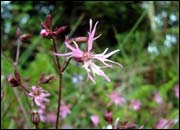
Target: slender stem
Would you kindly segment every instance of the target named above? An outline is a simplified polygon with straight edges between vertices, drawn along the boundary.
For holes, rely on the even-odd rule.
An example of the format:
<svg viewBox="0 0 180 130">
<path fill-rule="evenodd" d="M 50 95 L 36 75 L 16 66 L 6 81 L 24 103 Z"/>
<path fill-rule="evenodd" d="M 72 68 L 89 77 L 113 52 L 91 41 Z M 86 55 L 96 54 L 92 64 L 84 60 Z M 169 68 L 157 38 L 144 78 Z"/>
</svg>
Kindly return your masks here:
<svg viewBox="0 0 180 130">
<path fill-rule="evenodd" d="M 57 112 L 56 125 L 56 129 L 58 129 L 58 125 L 60 114 L 61 98 L 62 86 L 62 73 L 60 73 L 59 78 L 59 92 L 58 105 Z"/>
<path fill-rule="evenodd" d="M 61 71 L 61 67 L 59 62 L 58 57 L 59 56 L 55 55 L 55 58 L 58 69 L 58 73 L 60 76 Z M 55 39 L 56 38 L 51 39 L 53 40 L 53 48 L 55 53 L 58 53 L 57 50 Z"/>
<path fill-rule="evenodd" d="M 64 72 L 70 62 L 72 58 L 69 58 L 68 60 L 62 69 L 61 72 Z"/>
<path fill-rule="evenodd" d="M 38 123 L 36 123 L 35 126 L 36 129 L 40 129 L 38 127 Z"/>
<path fill-rule="evenodd" d="M 29 120 L 28 119 L 28 115 L 25 109 L 26 108 L 24 108 L 18 93 L 16 89 L 13 89 L 14 92 L 18 102 L 23 113 L 27 122 L 28 129 L 29 128 L 30 128 Z"/>
<path fill-rule="evenodd" d="M 21 83 L 20 85 L 24 91 L 25 92 L 29 93 L 29 90 Z"/>
<path fill-rule="evenodd" d="M 58 58 L 59 57 L 55 55 L 55 58 L 58 72 L 59 76 L 59 92 L 58 97 L 59 95 L 58 102 L 57 114 L 56 123 L 56 129 L 58 129 L 59 120 L 60 112 L 61 100 L 62 86 L 62 73 L 60 64 Z M 58 53 L 57 50 L 55 39 L 54 37 L 52 38 L 53 42 L 53 48 L 55 53 Z"/>
<path fill-rule="evenodd" d="M 18 63 L 20 50 L 20 45 L 21 43 L 19 39 L 18 39 L 17 43 L 18 41 L 17 45 L 16 56 L 15 64 L 14 62 L 15 68 Z"/>
<path fill-rule="evenodd" d="M 29 90 L 28 89 L 26 89 L 26 87 L 22 83 L 20 85 L 22 87 L 24 91 L 23 91 L 26 98 L 26 100 L 30 109 L 32 109 L 32 107 L 31 105 L 28 98 L 28 95 L 26 94 L 29 93 Z M 26 93 L 26 92 L 28 92 Z"/>
</svg>

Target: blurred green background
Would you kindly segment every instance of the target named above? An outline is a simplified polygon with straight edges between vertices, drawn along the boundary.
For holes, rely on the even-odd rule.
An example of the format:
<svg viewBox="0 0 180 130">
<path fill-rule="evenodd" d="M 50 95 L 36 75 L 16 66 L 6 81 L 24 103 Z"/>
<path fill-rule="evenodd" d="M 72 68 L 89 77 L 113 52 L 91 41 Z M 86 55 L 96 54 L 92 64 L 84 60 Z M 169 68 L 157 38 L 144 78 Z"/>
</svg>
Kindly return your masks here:
<svg viewBox="0 0 180 130">
<path fill-rule="evenodd" d="M 85 71 L 81 69 L 80 65 L 72 61 L 64 74 L 62 96 L 64 101 L 71 104 L 71 114 L 64 119 L 62 124 L 72 128 L 93 128 L 90 119 L 90 115 L 98 115 L 100 119 L 100 123 L 96 128 L 102 128 L 107 125 L 103 117 L 106 110 L 111 110 L 113 113 L 113 119 L 120 118 L 120 123 L 126 120 L 133 122 L 139 126 L 144 125 L 144 128 L 155 128 L 155 124 L 162 118 L 174 121 L 170 128 L 179 128 L 179 99 L 175 95 L 173 89 L 175 85 L 179 85 L 179 1 L 135 2 L 128 1 L 116 2 L 110 2 L 106 1 L 96 2 L 87 1 L 83 2 L 58 2 L 52 1 L 30 2 L 32 1 L 19 2 L 1 1 L 1 92 L 4 96 L 1 102 L 1 128 L 25 128 L 24 115 L 19 115 L 20 109 L 13 90 L 6 80 L 7 75 L 13 73 L 14 69 L 12 63 L 15 58 L 17 42 L 16 29 L 19 28 L 24 33 L 28 33 L 33 36 L 29 41 L 22 44 L 20 50 L 19 69 L 24 79 L 29 80 L 28 84 L 29 88 L 37 82 L 42 73 L 57 75 L 50 51 L 52 44 L 49 39 L 43 38 L 39 35 L 41 30 L 40 22 L 45 20 L 47 14 L 51 14 L 54 28 L 69 24 L 70 28 L 69 37 L 86 36 L 89 29 L 89 20 L 91 17 L 93 21 L 99 21 L 97 28 L 96 34 L 103 34 L 100 38 L 95 41 L 94 46 L 94 51 L 101 54 L 107 46 L 111 50 L 120 49 L 119 53 L 111 57 L 111 59 L 120 63 L 124 66 L 121 70 L 117 65 L 112 69 L 105 70 L 105 73 L 109 76 L 112 81 L 110 83 L 98 76 L 96 78 L 96 86 L 90 81 L 86 81 L 86 75 Z M 58 95 L 58 78 L 55 78 L 53 81 L 42 87 L 51 94 L 50 99 L 50 103 L 48 106 L 48 111 L 56 112 Z M 110 100 L 107 95 L 114 91 L 119 92 L 128 102 L 122 106 L 108 105 Z M 133 99 L 140 100 L 142 103 L 140 110 L 137 112 L 129 108 L 129 102 Z M 163 100 L 163 104 L 159 105 L 152 98 L 153 93 L 159 93 Z M 18 92 L 27 111 L 30 111 L 21 89 L 17 88 Z M 65 47 L 62 41 L 58 40 L 59 53 L 63 51 Z M 41 123 L 39 128 L 53 128 L 53 125 Z M 82 78 L 77 78 L 78 74 Z"/>
</svg>

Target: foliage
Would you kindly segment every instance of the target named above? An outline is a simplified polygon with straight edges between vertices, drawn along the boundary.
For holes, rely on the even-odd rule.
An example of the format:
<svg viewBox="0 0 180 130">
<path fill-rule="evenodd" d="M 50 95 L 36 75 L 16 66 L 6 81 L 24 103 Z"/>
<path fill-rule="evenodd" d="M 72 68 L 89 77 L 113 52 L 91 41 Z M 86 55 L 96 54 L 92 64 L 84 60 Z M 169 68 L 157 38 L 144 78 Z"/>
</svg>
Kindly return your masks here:
<svg viewBox="0 0 180 130">
<path fill-rule="evenodd" d="M 71 105 L 71 113 L 66 118 L 62 120 L 62 124 L 67 127 L 74 128 L 94 128 L 90 119 L 90 115 L 98 115 L 100 119 L 100 123 L 96 128 L 102 128 L 108 124 L 104 119 L 104 113 L 108 110 L 113 112 L 113 123 L 118 116 L 121 122 L 126 121 L 134 123 L 139 127 L 143 125 L 146 128 L 155 128 L 155 124 L 162 118 L 175 122 L 170 128 L 179 128 L 179 100 L 174 93 L 174 88 L 179 82 L 179 13 L 179 2 L 175 1 L 157 2 L 132 2 L 128 1 L 118 2 L 113 1 L 111 2 L 106 1 L 102 2 L 81 1 L 77 2 L 65 2 L 47 1 L 35 2 L 29 1 L 25 2 L 15 1 L 9 2 L 1 1 L 1 82 L 1 91 L 4 95 L 1 101 L 1 128 L 24 128 L 28 126 L 24 120 L 24 116 L 19 114 L 20 110 L 18 102 L 15 97 L 13 89 L 5 78 L 14 71 L 13 64 L 15 58 L 17 42 L 16 31 L 18 26 L 23 33 L 29 33 L 33 36 L 30 40 L 22 44 L 20 50 L 20 56 L 18 68 L 24 79 L 22 80 L 30 80 L 28 87 L 29 88 L 39 80 L 41 73 L 50 74 L 54 74 L 55 78 L 47 85 L 43 85 L 43 89 L 47 90 L 51 94 L 49 98 L 51 103 L 48 106 L 48 111 L 55 112 L 57 108 L 58 94 L 58 78 L 51 54 L 51 41 L 43 38 L 39 35 L 41 29 L 40 22 L 44 20 L 47 14 L 51 13 L 53 17 L 53 28 L 63 25 L 70 25 L 69 35 L 73 37 L 80 36 L 87 36 L 89 21 L 91 17 L 94 21 L 99 20 L 99 25 L 97 29 L 97 34 L 103 34 L 100 38 L 96 40 L 94 51 L 101 53 L 107 46 L 111 50 L 120 49 L 119 53 L 111 57 L 111 59 L 120 63 L 124 66 L 121 70 L 117 66 L 112 69 L 106 69 L 105 71 L 112 81 L 107 83 L 102 77 L 96 77 L 96 83 L 95 85 L 86 79 L 86 73 L 81 69 L 81 65 L 73 61 L 68 66 L 63 78 L 63 85 L 62 94 L 63 100 Z M 120 106 L 113 104 L 109 105 L 110 101 L 109 94 L 115 91 L 119 93 L 128 101 L 124 105 Z M 136 111 L 129 106 L 132 99 L 140 100 L 142 104 L 140 110 Z M 22 100 L 23 106 L 29 111 L 28 105 L 22 91 L 17 88 L 19 95 Z M 162 97 L 163 103 L 159 105 L 153 98 L 153 93 L 157 93 Z M 59 39 L 58 44 L 58 52 L 62 52 L 66 47 Z M 54 128 L 52 124 L 41 123 L 39 128 Z M 83 76 L 75 82 L 72 80 L 78 75 Z M 33 123 L 30 128 L 34 128 Z"/>
</svg>

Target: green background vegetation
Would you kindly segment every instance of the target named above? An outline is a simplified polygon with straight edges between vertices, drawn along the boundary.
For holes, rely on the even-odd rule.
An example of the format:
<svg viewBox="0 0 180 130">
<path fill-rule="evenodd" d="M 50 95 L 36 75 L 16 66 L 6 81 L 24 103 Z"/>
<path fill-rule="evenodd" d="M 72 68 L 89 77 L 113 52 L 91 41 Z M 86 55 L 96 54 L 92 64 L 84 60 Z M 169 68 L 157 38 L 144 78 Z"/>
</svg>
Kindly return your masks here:
<svg viewBox="0 0 180 130">
<path fill-rule="evenodd" d="M 100 124 L 96 128 L 101 128 L 107 125 L 103 117 L 106 110 L 113 110 L 113 118 L 119 117 L 121 122 L 126 120 L 133 122 L 139 126 L 144 125 L 144 128 L 152 128 L 160 118 L 164 118 L 178 121 L 170 128 L 179 128 L 179 99 L 175 97 L 173 90 L 174 86 L 179 83 L 179 2 L 174 1 L 158 2 L 101 2 L 93 2 L 89 1 L 83 2 L 32 2 L 28 1 L 24 2 L 9 2 L 1 2 L 1 93 L 5 93 L 1 103 L 1 128 L 22 128 L 26 126 L 23 114 L 19 114 L 20 112 L 19 106 L 13 90 L 6 80 L 7 75 L 13 73 L 14 70 L 12 62 L 15 58 L 17 41 L 16 32 L 17 27 L 21 28 L 22 33 L 30 33 L 32 36 L 31 40 L 22 44 L 21 49 L 18 69 L 19 69 L 24 79 L 29 79 L 29 88 L 37 82 L 42 73 L 55 75 L 55 79 L 47 85 L 41 86 L 51 94 L 50 99 L 50 103 L 48 106 L 48 111 L 56 112 L 58 96 L 58 79 L 54 64 L 50 52 L 52 44 L 50 40 L 43 38 L 39 35 L 41 29 L 40 22 L 43 21 L 48 13 L 52 14 L 53 26 L 54 28 L 69 24 L 70 28 L 69 36 L 75 37 L 78 36 L 86 36 L 89 28 L 89 19 L 92 18 L 94 22 L 98 20 L 99 22 L 96 33 L 103 35 L 94 42 L 94 51 L 101 54 L 107 46 L 111 50 L 120 49 L 120 52 L 110 58 L 120 63 L 124 66 L 121 70 L 117 65 L 112 69 L 104 70 L 113 82 L 106 82 L 102 77 L 96 76 L 96 86 L 90 81 L 86 81 L 86 72 L 82 70 L 80 65 L 72 61 L 64 74 L 62 94 L 63 100 L 72 105 L 71 109 L 72 113 L 64 119 L 62 124 L 71 126 L 73 128 L 91 128 L 90 115 L 97 114 L 100 118 Z M 133 99 L 141 100 L 142 104 L 140 111 L 136 112 L 129 108 L 129 102 L 122 106 L 108 105 L 110 101 L 107 95 L 113 91 L 117 91 L 129 101 Z M 152 94 L 158 92 L 163 98 L 163 103 L 160 107 L 152 98 Z M 21 89 L 17 88 L 20 97 L 25 108 L 30 111 Z M 72 78 L 75 74 L 82 75 L 84 79 L 76 83 L 72 83 Z M 63 51 L 65 46 L 59 39 L 58 44 L 59 52 Z M 39 128 L 54 128 L 54 126 L 41 123 Z M 30 126 L 34 127 L 32 122 Z"/>
</svg>

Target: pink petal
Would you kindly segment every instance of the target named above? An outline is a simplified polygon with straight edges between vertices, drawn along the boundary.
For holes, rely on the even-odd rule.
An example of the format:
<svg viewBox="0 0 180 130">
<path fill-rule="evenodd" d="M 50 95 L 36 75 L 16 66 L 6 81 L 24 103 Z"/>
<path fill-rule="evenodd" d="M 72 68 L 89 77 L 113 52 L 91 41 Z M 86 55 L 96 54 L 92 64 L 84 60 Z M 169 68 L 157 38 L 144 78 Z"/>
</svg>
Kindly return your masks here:
<svg viewBox="0 0 180 130">
<path fill-rule="evenodd" d="M 95 32 L 96 31 L 96 27 L 98 23 L 98 21 L 96 22 L 94 27 L 91 33 L 92 24 L 92 20 L 90 20 L 90 29 L 88 43 L 88 51 L 91 51 L 92 50 L 92 46 Z"/>
<path fill-rule="evenodd" d="M 64 54 L 57 53 L 53 53 L 54 55 L 61 56 L 71 56 L 72 54 L 72 52 L 68 52 L 70 53 L 62 53 Z"/>
<path fill-rule="evenodd" d="M 99 117 L 96 115 L 92 115 L 90 118 L 93 124 L 96 126 L 99 124 Z"/>
</svg>

